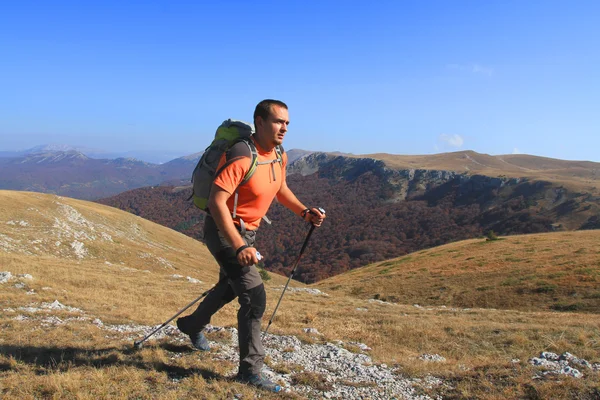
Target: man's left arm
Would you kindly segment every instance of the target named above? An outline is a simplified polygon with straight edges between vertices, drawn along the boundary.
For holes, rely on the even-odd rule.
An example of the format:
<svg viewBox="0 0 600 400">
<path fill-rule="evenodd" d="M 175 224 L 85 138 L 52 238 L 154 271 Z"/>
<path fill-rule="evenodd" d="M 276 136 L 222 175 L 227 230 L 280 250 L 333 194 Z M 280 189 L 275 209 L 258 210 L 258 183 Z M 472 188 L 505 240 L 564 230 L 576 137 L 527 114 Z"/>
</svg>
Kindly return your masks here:
<svg viewBox="0 0 600 400">
<path fill-rule="evenodd" d="M 316 226 L 320 226 L 325 218 L 325 214 L 321 212 L 318 208 L 309 208 L 304 205 L 289 188 L 285 180 L 284 180 L 278 193 L 277 194 L 277 198 L 280 203 L 300 217 Z M 306 212 L 307 209 L 311 212 Z"/>
</svg>

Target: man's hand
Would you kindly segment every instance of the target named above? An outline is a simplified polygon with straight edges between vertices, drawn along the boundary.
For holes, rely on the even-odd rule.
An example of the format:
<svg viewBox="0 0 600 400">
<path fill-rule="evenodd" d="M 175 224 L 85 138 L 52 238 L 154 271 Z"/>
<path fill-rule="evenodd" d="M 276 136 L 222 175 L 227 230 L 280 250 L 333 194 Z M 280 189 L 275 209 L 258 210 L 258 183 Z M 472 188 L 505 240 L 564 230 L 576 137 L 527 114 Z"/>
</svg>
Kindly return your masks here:
<svg viewBox="0 0 600 400">
<path fill-rule="evenodd" d="M 326 217 L 325 212 L 322 208 L 313 207 L 313 208 L 305 210 L 307 212 L 303 212 L 304 216 L 304 220 L 311 223 L 315 226 L 319 227 L 322 223 L 325 218 Z"/>
<path fill-rule="evenodd" d="M 259 259 L 262 259 L 258 252 L 256 248 L 247 246 L 237 253 L 237 260 L 240 265 L 244 267 L 250 266 L 258 263 Z"/>
</svg>

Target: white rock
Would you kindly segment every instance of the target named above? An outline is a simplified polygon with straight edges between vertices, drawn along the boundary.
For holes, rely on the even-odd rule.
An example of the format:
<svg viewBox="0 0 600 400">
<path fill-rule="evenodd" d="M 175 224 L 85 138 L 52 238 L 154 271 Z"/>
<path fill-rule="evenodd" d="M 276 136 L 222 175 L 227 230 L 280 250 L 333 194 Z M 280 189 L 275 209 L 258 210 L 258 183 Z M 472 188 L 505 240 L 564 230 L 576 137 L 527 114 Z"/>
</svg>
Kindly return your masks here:
<svg viewBox="0 0 600 400">
<path fill-rule="evenodd" d="M 4 272 L 0 272 L 0 284 L 6 283 L 7 282 L 13 278 L 11 272 L 6 271 Z"/>
<path fill-rule="evenodd" d="M 537 358 L 535 357 L 529 360 L 529 364 L 540 367 L 546 368 L 552 370 L 558 370 L 561 368 L 560 364 L 556 361 L 550 361 L 544 358 Z"/>
<path fill-rule="evenodd" d="M 203 282 L 199 280 L 188 276 L 186 278 L 188 282 L 196 284 L 200 284 Z"/>
<path fill-rule="evenodd" d="M 17 275 L 17 277 L 28 280 L 33 280 L 33 279 L 32 275 L 28 274 L 21 274 Z"/>
<path fill-rule="evenodd" d="M 375 303 L 385 305 L 394 305 L 393 303 L 387 302 L 377 299 L 369 299 L 368 302 L 373 303 Z"/>
<path fill-rule="evenodd" d="M 316 335 L 320 335 L 320 334 L 316 328 L 305 328 L 302 330 L 306 333 Z"/>
<path fill-rule="evenodd" d="M 446 360 L 444 357 L 437 354 L 423 354 L 418 358 L 424 361 L 431 362 L 445 362 Z"/>
<path fill-rule="evenodd" d="M 540 354 L 540 358 L 546 359 L 552 361 L 557 361 L 559 360 L 559 356 L 555 353 L 549 352 L 543 352 Z"/>
</svg>

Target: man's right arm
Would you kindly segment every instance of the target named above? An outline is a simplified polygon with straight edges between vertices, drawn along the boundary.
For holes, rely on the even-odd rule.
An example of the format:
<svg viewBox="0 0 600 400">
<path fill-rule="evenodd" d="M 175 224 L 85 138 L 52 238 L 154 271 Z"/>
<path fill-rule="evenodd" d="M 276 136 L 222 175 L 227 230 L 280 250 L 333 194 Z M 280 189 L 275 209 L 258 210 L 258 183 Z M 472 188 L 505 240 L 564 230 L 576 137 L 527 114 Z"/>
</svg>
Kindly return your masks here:
<svg viewBox="0 0 600 400">
<path fill-rule="evenodd" d="M 236 227 L 228 207 L 227 206 L 227 201 L 231 195 L 230 193 L 216 185 L 213 184 L 209 198 L 208 206 L 210 213 L 218 228 L 224 235 L 227 240 L 235 251 L 246 244 Z M 256 249 L 252 247 L 248 247 L 240 252 L 236 257 L 241 266 L 247 266 L 259 263 L 256 254 Z"/>
</svg>

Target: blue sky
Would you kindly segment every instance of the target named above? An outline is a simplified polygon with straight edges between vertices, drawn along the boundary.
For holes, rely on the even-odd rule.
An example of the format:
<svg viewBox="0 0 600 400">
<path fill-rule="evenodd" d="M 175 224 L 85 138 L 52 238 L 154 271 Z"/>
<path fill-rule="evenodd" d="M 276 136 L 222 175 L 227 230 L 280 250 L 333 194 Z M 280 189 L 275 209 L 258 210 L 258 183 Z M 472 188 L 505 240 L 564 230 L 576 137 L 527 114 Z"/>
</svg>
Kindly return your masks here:
<svg viewBox="0 0 600 400">
<path fill-rule="evenodd" d="M 115 151 L 163 152 L 167 158 L 204 150 L 219 123 L 226 118 L 250 120 L 256 103 L 265 98 L 281 99 L 289 105 L 291 124 L 284 143 L 286 148 L 356 153 L 426 154 L 462 150 L 491 154 L 523 153 L 565 159 L 600 161 L 600 1 L 426 1 L 124 1 L 19 1 L 0 4 L 0 150 L 18 150 L 52 142 Z"/>
</svg>

